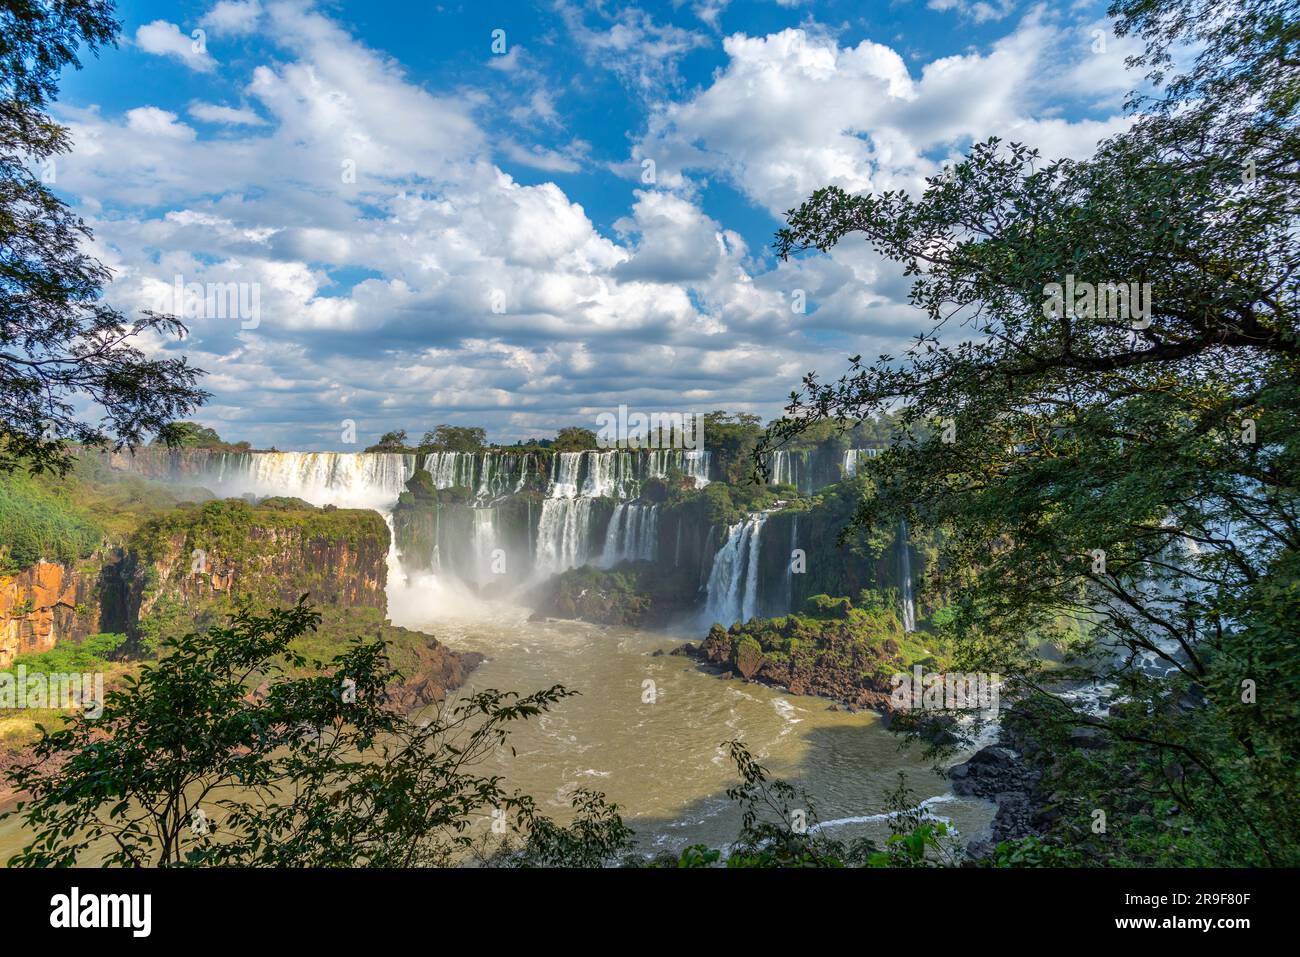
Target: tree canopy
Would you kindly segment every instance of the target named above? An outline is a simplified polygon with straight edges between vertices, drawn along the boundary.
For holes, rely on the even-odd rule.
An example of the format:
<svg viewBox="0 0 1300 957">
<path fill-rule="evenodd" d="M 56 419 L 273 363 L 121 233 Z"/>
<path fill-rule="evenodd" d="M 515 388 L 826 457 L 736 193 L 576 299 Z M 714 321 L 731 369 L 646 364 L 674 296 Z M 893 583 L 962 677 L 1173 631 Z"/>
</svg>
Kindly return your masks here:
<svg viewBox="0 0 1300 957">
<path fill-rule="evenodd" d="M 93 0 L 54 3 L 5 0 L 0 3 L 0 469 L 66 470 L 71 460 L 66 441 L 136 446 L 155 433 L 169 438 L 169 422 L 195 409 L 207 395 L 195 386 L 200 374 L 185 357 L 153 358 L 139 342 L 185 335 L 186 329 L 176 318 L 148 311 L 131 320 L 105 302 L 102 292 L 112 273 L 83 249 L 91 231 L 50 189 L 59 156 L 71 150 L 68 132 L 45 112 L 56 94 L 59 71 L 66 66 L 79 67 L 78 51 L 83 47 L 93 53 L 115 41 L 118 28 L 111 3 Z"/>
<path fill-rule="evenodd" d="M 830 186 L 790 212 L 775 247 L 785 257 L 859 238 L 914 277 L 911 298 L 929 324 L 900 356 L 856 357 L 834 382 L 810 373 L 755 453 L 759 456 L 818 423 L 897 413 L 895 443 L 865 466 L 873 488 L 855 519 L 868 524 L 897 514 L 944 533 L 941 561 L 926 585 L 954 600 L 953 629 L 970 668 L 1003 672 L 1049 746 L 1081 723 L 1099 729 L 1112 745 L 1105 758 L 1079 759 L 1065 825 L 1104 858 L 1184 863 L 1296 863 L 1300 858 L 1300 820 L 1289 797 L 1297 783 L 1296 615 L 1300 610 L 1297 456 L 1300 452 L 1300 339 L 1297 335 L 1297 100 L 1300 96 L 1300 30 L 1290 4 L 1271 0 L 1117 0 L 1110 9 L 1120 33 L 1142 36 L 1152 92 L 1131 96 L 1132 124 L 1085 160 L 1045 162 L 1030 148 L 993 139 L 975 145 L 949 175 L 932 178 L 923 194 L 852 195 Z M 1093 715 L 1048 692 L 1052 682 L 1093 672 L 1099 664 L 1127 705 Z M 1037 643 L 1045 639 L 1087 657 L 1088 669 L 1044 673 Z M 1111 807 L 1120 842 L 1088 833 L 1088 813 Z M 1162 826 L 1171 807 L 1182 811 L 1182 830 Z"/>
</svg>

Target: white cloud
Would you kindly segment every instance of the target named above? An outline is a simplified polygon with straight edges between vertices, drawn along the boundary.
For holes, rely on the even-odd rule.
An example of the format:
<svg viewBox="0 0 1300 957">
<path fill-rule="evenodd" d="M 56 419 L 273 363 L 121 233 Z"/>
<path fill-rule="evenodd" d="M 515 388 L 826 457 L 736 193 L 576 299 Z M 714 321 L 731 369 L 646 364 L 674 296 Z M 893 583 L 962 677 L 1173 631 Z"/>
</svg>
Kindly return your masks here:
<svg viewBox="0 0 1300 957">
<path fill-rule="evenodd" d="M 726 39 L 727 62 L 701 91 L 656 107 L 636 153 L 657 158 L 660 179 L 653 189 L 627 189 L 625 213 L 604 236 L 581 204 L 553 183 L 522 184 L 493 163 L 494 157 L 561 173 L 586 163 L 588 144 L 528 143 L 524 131 L 560 132 L 561 112 L 527 58 L 510 77 L 512 91 L 527 77 L 514 136 L 493 138 L 479 126 L 476 102 L 503 100 L 466 91 L 446 96 L 411 82 L 398 62 L 354 40 L 337 22 L 298 3 L 267 3 L 259 21 L 276 49 L 240 78 L 239 108 L 196 100 L 189 115 L 225 128 L 196 130 L 167 110 L 144 103 L 115 117 L 87 108 L 66 110 L 77 150 L 60 169 L 60 187 L 84 198 L 80 209 L 96 232 L 95 252 L 118 273 L 109 293 L 124 309 L 157 308 L 176 281 L 257 283 L 263 319 L 255 331 L 229 320 L 196 318 L 185 344 L 215 395 L 202 417 L 232 437 L 285 447 L 338 447 L 338 421 L 355 418 L 363 435 L 457 420 L 485 424 L 504 441 L 547 432 L 624 402 L 651 408 L 727 408 L 773 414 L 801 373 L 835 355 L 893 350 L 915 330 L 905 277 L 860 246 L 770 268 L 754 261 L 742 237 L 702 209 L 706 181 L 722 177 L 775 216 L 829 181 L 856 189 L 914 185 L 967 137 L 1014 130 L 1061 151 L 1085 150 L 1110 121 L 1071 122 L 1040 108 L 1043 65 L 1052 63 L 1051 34 L 1031 19 L 992 51 L 940 60 L 913 77 L 895 51 L 869 41 L 847 48 L 812 29 Z M 584 34 L 586 51 L 638 87 L 665 67 L 641 62 L 636 31 L 663 40 L 668 61 L 696 45 L 631 10 Z M 815 308 L 800 316 L 789 307 L 798 288 Z M 1090 71 L 1074 72 L 1081 97 L 1090 89 Z"/>
<path fill-rule="evenodd" d="M 1017 0 L 994 0 L 990 3 L 985 0 L 929 0 L 927 5 L 931 10 L 942 11 L 956 10 L 960 15 L 977 23 L 981 23 L 1003 19 L 1013 11 Z"/>
<path fill-rule="evenodd" d="M 608 13 L 600 3 L 589 4 L 586 8 L 568 0 L 556 0 L 555 7 L 564 20 L 571 35 L 583 52 L 588 63 L 611 71 L 635 92 L 650 99 L 663 98 L 678 82 L 677 65 L 681 58 L 692 51 L 709 45 L 709 39 L 704 35 L 670 24 L 657 23 L 649 13 L 635 6 L 621 8 L 617 13 Z M 596 17 L 596 26 L 588 25 L 588 17 L 593 12 Z"/>
<path fill-rule="evenodd" d="M 266 125 L 266 121 L 253 110 L 247 107 L 235 108 L 228 106 L 199 102 L 190 105 L 188 112 L 194 117 L 205 122 L 226 125 L 260 126 Z"/>
<path fill-rule="evenodd" d="M 1018 28 L 984 52 L 945 57 L 928 64 L 914 77 L 897 51 L 869 40 L 843 48 L 829 35 L 801 27 L 757 38 L 735 33 L 723 42 L 729 60 L 710 85 L 686 101 L 667 104 L 653 114 L 628 168 L 639 170 L 643 158 L 654 159 L 660 184 L 690 190 L 696 174 L 720 173 L 779 219 L 818 187 L 833 184 L 852 191 L 918 188 L 943 165 L 933 156 L 962 150 L 970 141 L 994 135 L 1021 139 L 1053 156 L 1087 154 L 1099 138 L 1123 126 L 1118 96 L 1109 96 L 1115 114 L 1106 120 L 1069 122 L 1051 117 L 1052 82 L 1063 70 L 1076 81 L 1079 93 L 1093 76 L 1079 67 L 1090 54 L 1073 33 L 1045 21 L 1041 10 L 1023 18 Z M 1116 81 L 1108 76 L 1101 90 L 1112 92 Z"/>
<path fill-rule="evenodd" d="M 133 133 L 146 137 L 159 137 L 176 140 L 191 141 L 195 139 L 195 131 L 180 121 L 176 114 L 154 107 L 141 107 L 130 110 L 126 113 L 126 128 Z"/>
<path fill-rule="evenodd" d="M 201 18 L 200 25 L 216 34 L 224 36 L 242 36 L 250 34 L 256 30 L 263 11 L 259 0 L 221 0 Z"/>
<path fill-rule="evenodd" d="M 190 68 L 200 72 L 209 72 L 215 69 L 217 63 L 206 50 L 206 44 L 202 37 L 184 36 L 176 24 L 160 19 L 138 27 L 135 37 L 136 44 L 147 53 L 175 58 Z"/>
</svg>

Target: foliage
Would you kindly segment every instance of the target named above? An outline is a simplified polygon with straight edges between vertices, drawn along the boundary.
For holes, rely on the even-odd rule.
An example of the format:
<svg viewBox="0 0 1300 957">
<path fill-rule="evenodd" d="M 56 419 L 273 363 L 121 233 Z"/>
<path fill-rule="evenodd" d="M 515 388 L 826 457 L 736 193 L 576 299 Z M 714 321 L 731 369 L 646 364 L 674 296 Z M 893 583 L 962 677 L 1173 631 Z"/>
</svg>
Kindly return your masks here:
<svg viewBox="0 0 1300 957">
<path fill-rule="evenodd" d="M 67 562 L 91 556 L 105 539 L 105 531 L 98 523 L 36 477 L 18 472 L 0 473 L 0 572 L 11 572 L 26 568 L 41 560 Z"/>
<path fill-rule="evenodd" d="M 585 799 L 583 819 L 597 822 L 569 837 L 536 814 L 530 801 L 501 787 L 499 779 L 473 774 L 474 763 L 506 742 L 512 725 L 543 713 L 572 693 L 558 686 L 528 696 L 485 690 L 418 720 L 386 705 L 386 689 L 397 676 L 389 666 L 383 641 L 358 642 L 326 663 L 310 663 L 291 647 L 318 624 L 317 614 L 302 604 L 262 616 L 242 612 L 204 638 L 192 634 L 169 642 L 162 658 L 108 694 L 99 720 L 76 714 L 61 730 L 43 732 L 30 761 L 9 772 L 10 782 L 31 795 L 15 809 L 35 836 L 10 862 L 14 866 L 65 866 L 84 860 L 92 847 L 112 843 L 102 863 L 112 866 L 166 865 L 307 866 L 406 866 L 451 864 L 475 848 L 472 826 L 494 812 L 520 811 L 523 825 L 539 834 L 533 849 L 549 863 L 564 863 L 567 849 L 590 861 L 586 837 L 621 834 L 621 823 L 596 795 Z M 304 677 L 288 677 L 285 668 L 305 669 Z"/>
<path fill-rule="evenodd" d="M 757 762 L 741 740 L 731 740 L 722 743 L 741 777 L 741 782 L 727 790 L 727 797 L 738 804 L 742 813 L 741 833 L 731 847 L 726 866 L 733 868 L 843 867 L 847 856 L 859 856 L 874 849 L 864 844 L 850 854 L 842 844 L 825 837 L 820 831 L 815 806 L 807 794 L 782 780 L 769 780 L 767 769 Z M 699 860 L 698 852 L 691 858 Z"/>
<path fill-rule="evenodd" d="M 598 447 L 596 436 L 592 430 L 580 427 L 565 427 L 560 429 L 551 447 L 554 452 L 572 452 L 590 450 L 594 450 Z"/>
<path fill-rule="evenodd" d="M 151 358 L 134 343 L 141 335 L 184 336 L 186 328 L 175 318 L 146 310 L 133 321 L 104 302 L 102 292 L 112 273 L 83 249 L 92 232 L 47 186 L 33 168 L 46 168 L 72 148 L 68 130 L 52 120 L 47 111 L 57 92 L 57 75 L 64 66 L 79 67 L 78 53 L 83 47 L 93 53 L 115 42 L 118 28 L 111 3 L 100 0 L 13 2 L 0 3 L 0 410 L 0 472 L 24 466 L 34 471 L 65 471 L 73 460 L 67 441 L 136 446 L 154 432 L 171 442 L 170 422 L 200 405 L 207 395 L 195 386 L 200 374 L 183 358 Z M 87 402 L 99 412 L 98 421 L 84 421 L 77 408 Z"/>
<path fill-rule="evenodd" d="M 737 486 L 749 483 L 748 459 L 762 434 L 761 420 L 756 416 L 745 413 L 733 414 L 718 410 L 705 414 L 704 442 L 712 455 L 712 470 L 720 480 Z"/>
<path fill-rule="evenodd" d="M 570 824 L 563 826 L 537 813 L 534 799 L 527 797 L 520 798 L 516 830 L 524 836 L 519 848 L 509 847 L 497 856 L 509 866 L 520 868 L 553 867 L 581 867 L 594 868 L 608 865 L 627 852 L 632 845 L 633 831 L 622 822 L 618 805 L 606 802 L 604 794 L 580 788 L 571 799 L 576 816 Z"/>
<path fill-rule="evenodd" d="M 172 422 L 169 428 L 170 442 L 166 442 L 163 437 L 156 439 L 152 445 L 167 444 L 177 448 L 192 448 L 212 451 L 241 452 L 248 451 L 251 447 L 249 442 L 228 443 L 221 439 L 218 433 L 213 429 L 191 421 Z"/>
<path fill-rule="evenodd" d="M 359 541 L 379 541 L 386 547 L 387 530 L 378 514 L 368 510 L 316 507 L 297 499 L 274 497 L 255 505 L 241 499 L 221 499 L 199 504 L 183 505 L 144 524 L 131 539 L 131 546 L 143 560 L 154 560 L 168 554 L 180 539 L 186 556 L 194 548 L 203 548 L 210 557 L 232 562 L 257 555 L 264 546 L 252 535 L 253 529 L 264 528 L 299 532 L 304 540 Z"/>
<path fill-rule="evenodd" d="M 127 636 L 122 634 L 103 633 L 89 636 L 78 643 L 62 642 L 47 651 L 21 654 L 13 660 L 13 669 L 22 664 L 31 672 L 54 673 L 67 673 L 94 670 L 108 662 L 116 660 L 123 654 L 127 643 Z"/>
<path fill-rule="evenodd" d="M 1294 864 L 1300 857 L 1300 823 L 1291 796 L 1300 777 L 1294 627 L 1300 528 L 1300 339 L 1297 335 L 1297 105 L 1300 101 L 1300 67 L 1294 18 L 1281 0 L 1116 0 L 1118 31 L 1143 37 L 1154 94 L 1134 97 L 1134 123 L 1085 160 L 1044 163 L 1026 147 L 989 140 L 917 198 L 900 192 L 852 196 L 834 187 L 819 190 L 790 216 L 776 243 L 783 257 L 860 236 L 915 277 L 911 298 L 931 324 L 899 357 L 853 358 L 845 375 L 829 383 L 810 373 L 754 459 L 818 423 L 844 423 L 894 411 L 897 441 L 863 466 L 871 482 L 855 520 L 865 527 L 903 513 L 913 528 L 942 533 L 937 575 L 927 584 L 954 601 L 946 624 L 966 669 L 1002 673 L 1005 698 L 1033 720 L 1048 766 L 1070 767 L 1059 835 L 1103 859 L 1136 863 Z M 1094 671 L 1099 660 L 1121 706 L 1099 719 L 1052 693 L 1057 681 Z M 1150 283 L 1147 314 L 1110 308 L 1121 300 L 1062 302 L 1061 286 Z M 1088 667 L 1045 672 L 1036 648 L 1049 638 Z M 1093 837 L 1080 815 L 1095 807 L 1112 807 L 1108 835 Z M 1070 745 L 1070 731 L 1092 727 L 1107 746 L 1087 755 Z M 1179 75 L 1173 54 L 1190 43 L 1192 67 Z M 1163 807 L 1179 809 L 1176 826 L 1164 821 Z"/>
<path fill-rule="evenodd" d="M 473 452 L 481 450 L 486 442 L 486 430 L 478 427 L 464 427 L 440 424 L 431 432 L 425 432 L 419 446 L 421 450 L 435 449 L 444 451 Z"/>
<path fill-rule="evenodd" d="M 382 435 L 378 443 L 368 447 L 364 451 L 369 453 L 376 452 L 404 452 L 411 451 L 407 445 L 407 433 L 405 429 L 386 432 Z"/>
</svg>

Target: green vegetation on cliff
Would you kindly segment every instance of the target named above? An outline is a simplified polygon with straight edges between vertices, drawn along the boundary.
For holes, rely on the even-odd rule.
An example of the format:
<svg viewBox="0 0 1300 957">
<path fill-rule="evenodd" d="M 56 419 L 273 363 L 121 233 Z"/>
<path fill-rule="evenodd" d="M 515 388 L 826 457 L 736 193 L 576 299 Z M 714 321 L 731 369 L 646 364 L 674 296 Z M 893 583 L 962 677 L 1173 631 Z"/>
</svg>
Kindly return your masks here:
<svg viewBox="0 0 1300 957">
<path fill-rule="evenodd" d="M 801 613 L 766 619 L 757 618 L 725 629 L 715 624 L 700 649 L 703 659 L 745 677 L 787 687 L 792 693 L 820 695 L 858 707 L 886 707 L 894 676 L 919 664 L 930 670 L 944 670 L 951 659 L 951 649 L 936 635 L 921 632 L 905 633 L 894 604 L 886 601 L 879 593 L 865 590 L 855 599 L 817 595 L 808 599 Z"/>
<path fill-rule="evenodd" d="M 274 496 L 255 505 L 240 499 L 227 499 L 180 507 L 145 524 L 131 539 L 130 545 L 142 559 L 154 560 L 167 553 L 180 535 L 191 548 L 200 548 L 231 561 L 258 556 L 266 546 L 253 534 L 256 530 L 297 533 L 303 540 L 343 541 L 353 544 L 380 543 L 386 551 L 388 536 L 382 517 L 373 511 L 361 509 L 339 509 L 332 506 L 317 507 L 298 499 Z"/>
<path fill-rule="evenodd" d="M 140 609 L 135 629 L 145 653 L 195 629 L 203 631 L 219 623 L 238 606 L 247 605 L 264 610 L 276 604 L 290 603 L 305 594 L 318 603 L 383 608 L 389 534 L 383 519 L 377 512 L 357 509 L 318 508 L 295 498 L 275 497 L 256 505 L 233 498 L 177 508 L 144 524 L 130 540 L 132 607 Z"/>
<path fill-rule="evenodd" d="M 70 562 L 93 555 L 101 546 L 118 547 L 144 522 L 165 512 L 181 502 L 202 500 L 212 496 L 202 489 L 167 486 L 110 470 L 99 454 L 76 454 L 65 473 L 32 474 L 22 471 L 0 473 L 0 572 L 19 570 L 39 561 Z"/>
<path fill-rule="evenodd" d="M 0 473 L 0 572 L 11 572 L 25 568 L 42 559 L 57 562 L 69 562 L 90 556 L 104 541 L 105 531 L 98 523 L 46 481 L 20 472 Z"/>
</svg>

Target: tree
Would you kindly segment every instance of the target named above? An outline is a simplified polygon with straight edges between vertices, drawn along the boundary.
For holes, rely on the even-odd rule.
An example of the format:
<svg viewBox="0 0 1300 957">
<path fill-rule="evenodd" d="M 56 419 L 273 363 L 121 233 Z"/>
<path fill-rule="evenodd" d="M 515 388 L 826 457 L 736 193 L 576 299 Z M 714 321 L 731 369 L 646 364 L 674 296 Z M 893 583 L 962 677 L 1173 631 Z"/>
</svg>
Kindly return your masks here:
<svg viewBox="0 0 1300 957">
<path fill-rule="evenodd" d="M 1300 74 L 1295 18 L 1280 0 L 1118 0 L 1110 7 L 1120 33 L 1141 35 L 1156 98 L 1134 96 L 1134 127 L 1104 142 L 1090 160 L 1041 163 L 1035 151 L 991 138 L 916 198 L 901 192 L 856 196 L 828 187 L 791 212 L 775 243 L 782 256 L 827 249 L 856 234 L 915 278 L 911 298 L 930 323 L 900 357 L 853 358 L 845 375 L 830 383 L 811 373 L 756 451 L 758 457 L 820 420 L 855 421 L 890 410 L 899 413 L 893 447 L 864 466 L 874 490 L 857 511 L 856 524 L 871 524 L 902 512 L 914 526 L 943 532 L 943 551 L 927 587 L 954 598 L 952 629 L 968 668 L 1009 675 L 1007 694 L 1053 754 L 1062 792 L 1072 793 L 1060 829 L 1107 859 L 1168 863 L 1275 864 L 1300 862 L 1300 817 L 1289 797 L 1297 778 L 1296 635 L 1282 624 L 1297 612 L 1300 339 L 1297 335 L 1297 108 Z M 1091 673 L 1098 661 L 1126 702 L 1102 716 L 1085 713 L 1051 690 L 1053 679 Z M 1036 648 L 1046 639 L 1086 657 L 1090 667 L 1044 674 Z M 1069 746 L 1071 730 L 1092 727 L 1108 747 L 1088 756 Z M 1172 50 L 1181 43 L 1200 47 L 1189 72 L 1171 76 Z M 1086 814 L 1110 806 L 1111 839 L 1091 835 Z M 1164 816 L 1171 806 L 1182 812 L 1173 828 Z"/>
<path fill-rule="evenodd" d="M 485 850 L 471 825 L 515 815 L 511 824 L 525 839 L 511 863 L 594 864 L 593 847 L 612 854 L 625 848 L 630 834 L 602 794 L 584 793 L 574 822 L 565 828 L 541 816 L 528 796 L 505 791 L 497 777 L 474 774 L 475 763 L 507 742 L 510 725 L 544 713 L 573 693 L 558 685 L 528 696 L 485 690 L 428 714 L 407 715 L 388 706 L 385 691 L 399 676 L 389 668 L 383 641 L 359 642 L 326 664 L 308 662 L 293 650 L 294 640 L 318 626 L 320 616 L 302 603 L 260 616 L 244 610 L 231 617 L 230 626 L 165 642 L 165 654 L 122 688 L 108 693 L 97 718 L 76 713 L 61 730 L 43 732 L 28 763 L 8 773 L 15 786 L 31 795 L 15 809 L 36 836 L 9 864 L 40 867 L 72 865 L 99 842 L 112 841 L 106 865 L 361 866 L 445 865 Z"/>
<path fill-rule="evenodd" d="M 580 427 L 571 426 L 560 429 L 551 447 L 558 452 L 572 452 L 594 450 L 598 447 L 596 434 L 592 430 Z"/>
<path fill-rule="evenodd" d="M 740 485 L 750 478 L 749 460 L 763 431 L 760 417 L 745 413 L 734 415 L 721 410 L 705 413 L 704 426 L 705 443 L 712 455 L 711 472 L 723 481 L 733 485 Z"/>
<path fill-rule="evenodd" d="M 420 444 L 421 448 L 434 447 L 447 451 L 474 452 L 482 449 L 486 441 L 486 432 L 483 428 L 473 427 L 463 427 L 441 424 L 436 427 L 434 431 L 425 433 Z"/>
<path fill-rule="evenodd" d="M 406 430 L 394 430 L 383 434 L 378 443 L 367 448 L 365 452 L 401 452 L 406 450 L 407 434 Z"/>
<path fill-rule="evenodd" d="M 152 433 L 170 438 L 168 423 L 198 407 L 207 395 L 195 386 L 200 373 L 183 358 L 150 359 L 135 343 L 142 335 L 183 336 L 187 330 L 176 318 L 147 311 L 131 321 L 101 298 L 112 272 L 81 249 L 92 232 L 45 184 L 58 156 L 71 150 L 68 132 L 45 112 L 57 93 L 57 75 L 64 66 L 81 67 L 77 55 L 82 44 L 93 53 L 115 41 L 118 28 L 111 1 L 83 0 L 55 3 L 38 0 L 0 0 L 0 470 L 66 471 L 73 458 L 66 441 L 136 446 Z M 75 404 L 87 400 L 99 411 L 97 421 L 83 421 Z M 27 164 L 41 167 L 40 177 Z"/>
</svg>

